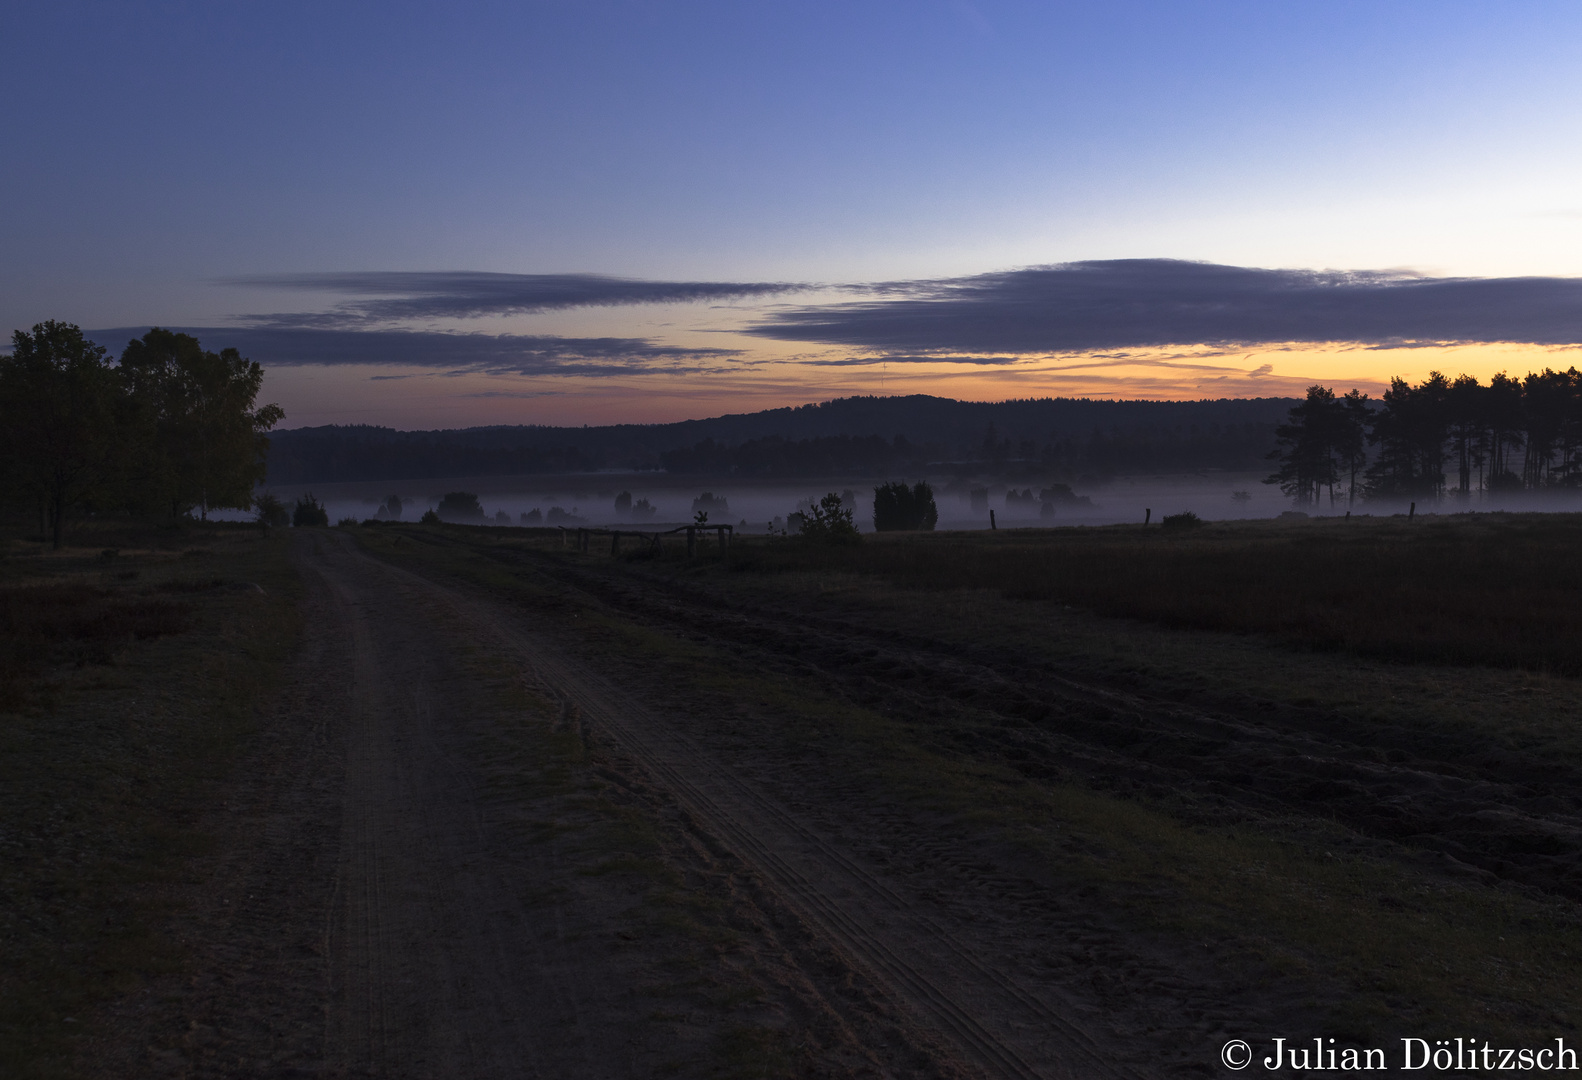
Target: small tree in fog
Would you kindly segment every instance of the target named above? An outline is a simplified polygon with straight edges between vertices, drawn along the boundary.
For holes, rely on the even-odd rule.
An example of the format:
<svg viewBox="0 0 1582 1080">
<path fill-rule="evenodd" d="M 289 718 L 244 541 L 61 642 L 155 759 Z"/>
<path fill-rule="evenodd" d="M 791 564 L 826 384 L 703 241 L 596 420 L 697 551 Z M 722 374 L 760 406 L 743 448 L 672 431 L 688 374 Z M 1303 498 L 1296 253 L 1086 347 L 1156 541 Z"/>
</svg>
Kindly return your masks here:
<svg viewBox="0 0 1582 1080">
<path fill-rule="evenodd" d="M 888 482 L 875 488 L 874 511 L 874 524 L 876 531 L 933 530 L 937 524 L 938 513 L 932 489 L 925 481 L 921 481 L 910 487 L 903 482 Z"/>
<path fill-rule="evenodd" d="M 445 493 L 437 509 L 438 516 L 442 521 L 463 522 L 480 522 L 484 520 L 485 513 L 476 494 L 462 491 Z"/>
<path fill-rule="evenodd" d="M 263 493 L 254 499 L 255 519 L 266 531 L 272 527 L 284 527 L 290 523 L 291 515 L 278 497 L 270 493 Z"/>
<path fill-rule="evenodd" d="M 292 527 L 328 527 L 329 521 L 327 510 L 311 492 L 296 500 L 292 515 Z"/>
<path fill-rule="evenodd" d="M 854 525 L 852 510 L 843 505 L 841 497 L 838 493 L 831 492 L 801 515 L 799 534 L 804 538 L 815 542 L 832 543 L 852 543 L 860 541 L 860 535 Z"/>
</svg>

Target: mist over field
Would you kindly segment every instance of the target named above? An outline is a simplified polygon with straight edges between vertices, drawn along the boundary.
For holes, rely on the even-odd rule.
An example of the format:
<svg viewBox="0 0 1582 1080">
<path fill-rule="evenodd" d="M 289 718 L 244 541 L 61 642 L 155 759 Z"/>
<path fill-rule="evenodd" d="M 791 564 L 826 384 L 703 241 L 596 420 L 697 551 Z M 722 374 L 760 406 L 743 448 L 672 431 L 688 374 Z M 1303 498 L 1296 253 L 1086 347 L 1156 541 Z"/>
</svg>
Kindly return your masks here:
<svg viewBox="0 0 1582 1080">
<path fill-rule="evenodd" d="M 1328 449 L 1304 474 L 1306 500 L 1291 496 L 1291 482 L 1266 483 L 1291 458 L 1288 423 L 1310 406 L 1289 398 L 1168 402 L 1049 399 L 981 403 L 917 395 L 855 398 L 671 424 L 564 428 L 531 426 L 407 432 L 359 425 L 284 430 L 271 436 L 269 490 L 287 503 L 310 492 L 324 503 L 332 521 L 376 518 L 392 494 L 402 503 L 400 520 L 415 521 L 452 491 L 477 495 L 482 512 L 455 521 L 516 526 L 674 527 L 705 511 L 710 524 L 729 524 L 748 534 L 780 533 L 791 515 L 832 492 L 841 496 L 859 531 L 873 530 L 873 490 L 883 483 L 928 481 L 935 493 L 939 530 L 1113 525 L 1191 512 L 1204 521 L 1267 519 L 1284 514 L 1318 516 L 1481 511 L 1564 511 L 1582 508 L 1582 486 L 1551 481 L 1528 489 L 1469 470 L 1467 496 L 1445 489 L 1448 461 L 1418 462 L 1422 449 L 1407 445 L 1406 483 L 1393 482 L 1395 465 L 1370 479 L 1360 471 L 1354 500 Z M 1395 407 L 1406 408 L 1434 385 L 1398 390 Z M 1365 457 L 1382 463 L 1384 446 L 1358 442 Z M 1461 440 L 1481 470 L 1489 455 L 1467 440 Z M 1570 452 L 1559 446 L 1556 460 L 1571 461 Z M 1332 479 L 1319 491 L 1315 485 L 1319 473 Z"/>
</svg>

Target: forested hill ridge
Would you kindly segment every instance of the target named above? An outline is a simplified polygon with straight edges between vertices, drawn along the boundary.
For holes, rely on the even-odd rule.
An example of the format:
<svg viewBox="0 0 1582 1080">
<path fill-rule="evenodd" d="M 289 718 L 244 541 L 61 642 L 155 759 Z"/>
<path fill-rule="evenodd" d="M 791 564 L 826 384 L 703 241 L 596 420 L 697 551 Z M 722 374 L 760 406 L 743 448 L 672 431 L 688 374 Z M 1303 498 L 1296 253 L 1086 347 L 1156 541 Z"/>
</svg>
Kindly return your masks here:
<svg viewBox="0 0 1582 1080">
<path fill-rule="evenodd" d="M 453 430 L 405 431 L 369 426 L 331 426 L 278 431 L 273 436 L 268 473 L 272 484 L 575 472 L 624 469 L 721 476 L 793 477 L 917 470 L 924 466 L 1014 471 L 1031 465 L 1082 475 L 1266 469 L 1278 426 L 1297 402 L 1289 398 L 1231 399 L 1173 402 L 1052 398 L 985 403 L 918 395 L 899 397 L 852 397 L 821 403 L 666 424 L 586 427 L 498 426 Z"/>
</svg>

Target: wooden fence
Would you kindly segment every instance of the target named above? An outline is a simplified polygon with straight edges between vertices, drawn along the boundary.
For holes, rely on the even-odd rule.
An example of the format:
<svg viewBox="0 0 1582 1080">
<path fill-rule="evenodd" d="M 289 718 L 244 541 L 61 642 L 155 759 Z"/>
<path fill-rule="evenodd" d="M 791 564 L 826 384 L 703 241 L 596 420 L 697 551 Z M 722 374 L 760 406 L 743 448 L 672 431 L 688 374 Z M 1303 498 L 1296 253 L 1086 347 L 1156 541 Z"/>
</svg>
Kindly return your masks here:
<svg viewBox="0 0 1582 1080">
<path fill-rule="evenodd" d="M 619 554 L 622 537 L 635 538 L 647 544 L 655 554 L 661 552 L 661 538 L 685 533 L 687 557 L 693 557 L 696 553 L 699 533 L 712 531 L 716 533 L 719 550 L 722 554 L 728 552 L 734 537 L 734 527 L 728 524 L 715 525 L 685 525 L 664 531 L 646 532 L 634 530 L 616 530 L 604 528 L 579 528 L 571 529 L 560 525 L 562 547 L 567 546 L 568 539 L 572 539 L 576 550 L 582 552 L 590 552 L 592 537 L 608 535 L 611 539 L 610 555 L 615 556 Z"/>
</svg>

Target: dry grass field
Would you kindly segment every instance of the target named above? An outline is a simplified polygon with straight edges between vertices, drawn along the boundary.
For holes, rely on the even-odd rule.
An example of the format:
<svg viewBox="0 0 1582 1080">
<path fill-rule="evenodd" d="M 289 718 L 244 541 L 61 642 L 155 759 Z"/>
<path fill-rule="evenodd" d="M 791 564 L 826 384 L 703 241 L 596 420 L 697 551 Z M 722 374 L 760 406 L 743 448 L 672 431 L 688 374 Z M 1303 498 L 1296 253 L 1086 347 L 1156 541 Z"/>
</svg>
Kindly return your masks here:
<svg viewBox="0 0 1582 1080">
<path fill-rule="evenodd" d="M 183 911 L 192 860 L 209 852 L 214 839 L 195 826 L 200 813 L 224 797 L 221 788 L 256 723 L 256 704 L 274 690 L 297 637 L 295 578 L 285 561 L 283 541 L 231 526 L 170 530 L 110 525 L 81 527 L 62 551 L 12 536 L 0 548 L 0 979 L 0 1075 L 69 1076 L 97 1008 L 183 966 L 187 956 L 172 922 Z"/>
<path fill-rule="evenodd" d="M 748 539 L 723 556 L 573 554 L 554 535 L 451 529 L 408 538 L 399 555 L 515 594 L 542 617 L 577 607 L 571 633 L 606 664 L 695 715 L 696 735 L 803 801 L 835 800 L 857 846 L 875 842 L 861 827 L 901 813 L 926 826 L 885 836 L 880 861 L 937 875 L 936 845 L 976 853 L 943 875 L 954 882 L 995 882 L 987 894 L 960 900 L 964 919 L 1007 919 L 1003 948 L 1040 949 L 1071 926 L 1000 899 L 1033 888 L 1104 923 L 1114 954 L 1071 969 L 1051 959 L 1051 984 L 1083 983 L 1119 1030 L 1131 1019 L 1165 1044 L 1187 1040 L 1205 1054 L 1217 1033 L 1300 1031 L 1375 1043 L 1421 1033 L 1529 1040 L 1573 1033 L 1581 1011 L 1573 973 L 1582 949 L 1582 805 L 1582 685 L 1577 684 L 1580 521 L 1572 516 L 1504 516 L 1214 525 L 1180 535 L 1129 528 L 876 536 L 853 548 Z M 396 558 L 392 532 L 370 531 L 365 543 Z"/>
<path fill-rule="evenodd" d="M 0 1007 L 6 1075 L 235 1075 L 239 1069 L 507 1076 L 525 1054 L 570 1075 L 846 1076 L 1204 1075 L 1227 1040 L 1336 1038 L 1339 1045 L 1398 1047 L 1400 1038 L 1474 1037 L 1515 1046 L 1578 1040 L 1582 911 L 1582 682 L 1577 682 L 1578 518 L 1490 516 L 1212 525 L 1180 533 L 1123 528 L 882 535 L 840 548 L 758 537 L 718 547 L 574 551 L 557 531 L 410 525 L 304 530 L 267 540 L 240 528 L 98 536 L 61 556 L 13 539 L 0 562 L 0 796 L 4 837 Z"/>
</svg>

